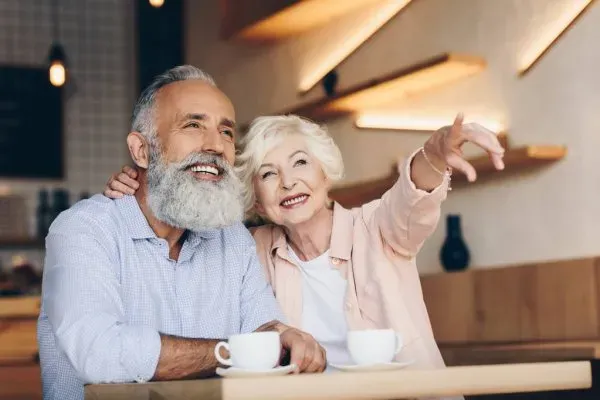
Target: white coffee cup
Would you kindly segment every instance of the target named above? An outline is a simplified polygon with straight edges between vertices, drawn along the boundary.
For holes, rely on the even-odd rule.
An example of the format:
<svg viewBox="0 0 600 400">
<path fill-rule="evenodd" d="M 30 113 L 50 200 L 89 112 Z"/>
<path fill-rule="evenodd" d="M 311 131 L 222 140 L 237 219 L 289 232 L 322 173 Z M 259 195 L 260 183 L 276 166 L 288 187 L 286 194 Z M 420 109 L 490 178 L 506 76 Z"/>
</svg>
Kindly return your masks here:
<svg viewBox="0 0 600 400">
<path fill-rule="evenodd" d="M 280 337 L 278 332 L 252 332 L 252 333 L 233 335 L 229 337 L 228 342 L 219 342 L 216 346 L 214 352 L 216 358 L 221 364 L 238 368 L 252 370 L 267 370 L 276 367 L 279 361 L 281 350 Z M 222 357 L 220 353 L 221 348 L 227 349 L 230 355 L 227 359 Z"/>
<path fill-rule="evenodd" d="M 403 347 L 402 337 L 392 329 L 374 329 L 372 330 L 361 330 L 349 331 L 347 335 L 347 344 L 348 350 L 353 361 L 358 365 L 371 365 L 391 362 Z"/>
</svg>

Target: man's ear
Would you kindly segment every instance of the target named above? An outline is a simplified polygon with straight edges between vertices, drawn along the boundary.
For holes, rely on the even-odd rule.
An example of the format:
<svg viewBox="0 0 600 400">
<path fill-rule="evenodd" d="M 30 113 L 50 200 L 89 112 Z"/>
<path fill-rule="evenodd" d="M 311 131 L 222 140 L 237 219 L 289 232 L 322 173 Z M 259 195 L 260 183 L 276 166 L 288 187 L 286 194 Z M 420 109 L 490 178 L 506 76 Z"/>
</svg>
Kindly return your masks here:
<svg viewBox="0 0 600 400">
<path fill-rule="evenodd" d="M 127 138 L 127 142 L 130 153 L 133 160 L 136 165 L 141 168 L 147 169 L 149 164 L 149 144 L 145 137 L 141 133 L 137 132 L 130 132 Z"/>
</svg>

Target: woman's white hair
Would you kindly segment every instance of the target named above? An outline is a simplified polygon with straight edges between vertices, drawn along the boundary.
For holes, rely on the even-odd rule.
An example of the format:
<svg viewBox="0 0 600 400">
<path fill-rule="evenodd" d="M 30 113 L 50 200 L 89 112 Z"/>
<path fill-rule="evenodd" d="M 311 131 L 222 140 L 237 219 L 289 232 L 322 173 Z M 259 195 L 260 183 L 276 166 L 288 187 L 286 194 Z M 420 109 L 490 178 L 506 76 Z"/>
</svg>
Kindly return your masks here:
<svg viewBox="0 0 600 400">
<path fill-rule="evenodd" d="M 236 159 L 236 171 L 243 184 L 243 198 L 247 213 L 253 211 L 256 200 L 253 184 L 253 178 L 258 171 L 267 153 L 280 143 L 284 139 L 293 135 L 304 137 L 309 152 L 320 164 L 325 175 L 331 183 L 341 180 L 344 174 L 344 167 L 341 152 L 325 128 L 311 121 L 295 115 L 285 116 L 267 116 L 259 117 L 253 120 L 247 133 L 240 141 L 240 150 Z"/>
</svg>

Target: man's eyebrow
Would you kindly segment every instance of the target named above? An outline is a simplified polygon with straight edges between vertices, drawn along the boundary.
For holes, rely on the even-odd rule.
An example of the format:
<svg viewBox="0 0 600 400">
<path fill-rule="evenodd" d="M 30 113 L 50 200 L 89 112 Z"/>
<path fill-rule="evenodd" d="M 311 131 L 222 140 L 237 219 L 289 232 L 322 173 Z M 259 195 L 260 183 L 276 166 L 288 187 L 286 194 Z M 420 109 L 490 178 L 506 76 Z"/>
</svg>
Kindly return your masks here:
<svg viewBox="0 0 600 400">
<path fill-rule="evenodd" d="M 236 122 L 230 119 L 226 118 L 222 118 L 220 122 L 220 124 L 231 128 L 236 128 Z"/>
<path fill-rule="evenodd" d="M 206 114 L 196 113 L 186 113 L 188 114 L 184 114 L 180 120 L 191 120 L 189 119 L 203 121 L 207 119 L 207 115 Z"/>
</svg>

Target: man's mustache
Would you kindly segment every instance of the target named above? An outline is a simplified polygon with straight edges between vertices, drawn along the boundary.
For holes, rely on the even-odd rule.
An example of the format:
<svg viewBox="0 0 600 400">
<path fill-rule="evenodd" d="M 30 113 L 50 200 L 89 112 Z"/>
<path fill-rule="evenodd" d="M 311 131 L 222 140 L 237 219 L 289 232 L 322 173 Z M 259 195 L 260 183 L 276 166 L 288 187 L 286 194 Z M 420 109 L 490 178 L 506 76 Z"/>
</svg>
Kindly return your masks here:
<svg viewBox="0 0 600 400">
<path fill-rule="evenodd" d="M 220 172 L 224 174 L 229 173 L 230 165 L 225 161 L 223 157 L 215 154 L 199 152 L 189 154 L 184 160 L 173 164 L 177 167 L 176 168 L 182 171 L 186 170 L 192 166 L 196 164 L 211 164 L 215 166 L 220 169 Z"/>
</svg>

